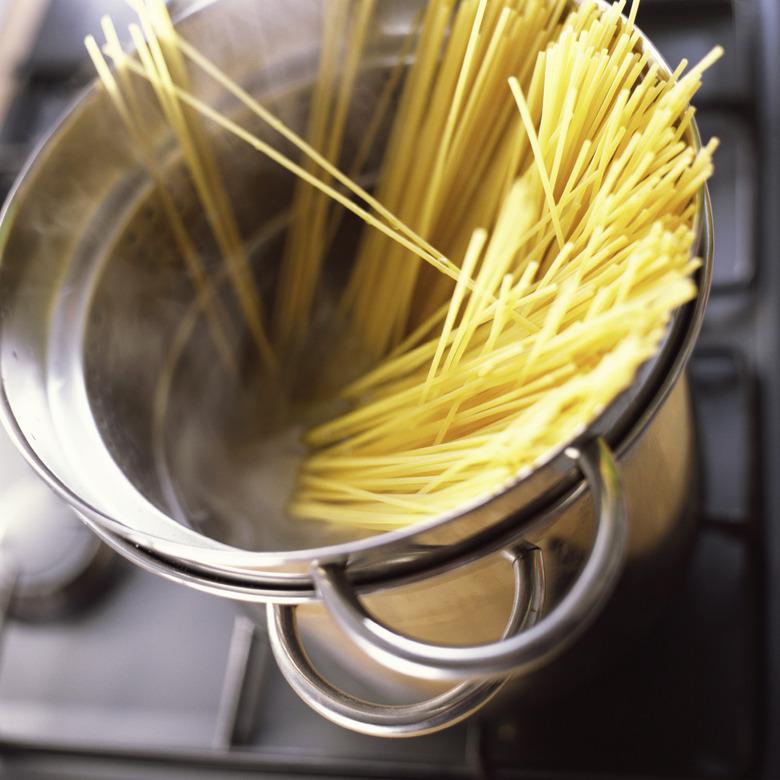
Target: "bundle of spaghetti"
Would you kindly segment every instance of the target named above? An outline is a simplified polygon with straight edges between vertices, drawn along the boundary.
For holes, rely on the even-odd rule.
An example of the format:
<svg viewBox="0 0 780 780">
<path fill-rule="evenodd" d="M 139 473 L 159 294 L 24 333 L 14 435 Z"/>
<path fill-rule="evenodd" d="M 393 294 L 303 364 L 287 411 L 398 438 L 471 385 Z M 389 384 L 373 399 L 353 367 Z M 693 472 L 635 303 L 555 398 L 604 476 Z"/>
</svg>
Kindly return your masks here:
<svg viewBox="0 0 780 780">
<path fill-rule="evenodd" d="M 288 510 L 294 516 L 384 531 L 455 510 L 498 490 L 577 437 L 634 380 L 641 366 L 658 352 L 676 310 L 696 296 L 694 246 L 701 188 L 711 174 L 716 140 L 697 150 L 691 144 L 692 101 L 704 72 L 722 53 L 718 47 L 686 74 L 686 61 L 670 76 L 649 60 L 634 24 L 638 1 L 624 19 L 625 0 L 608 7 L 586 0 L 573 9 L 563 0 L 430 0 L 410 43 L 414 50 L 407 73 L 403 59 L 391 73 L 349 177 L 340 170 L 345 124 L 376 4 L 367 0 L 339 1 L 324 18 L 320 65 L 305 139 L 294 132 L 174 31 L 161 0 L 137 1 L 145 32 L 132 28 L 138 59 L 124 55 L 110 36 L 105 49 L 117 66 L 150 81 L 183 148 L 194 147 L 171 104 L 187 110 L 187 121 L 208 119 L 299 177 L 273 311 L 277 353 L 281 356 L 312 330 L 312 305 L 338 218 L 336 204 L 365 222 L 356 261 L 339 307 L 350 334 L 376 362 L 374 367 L 339 393 L 351 410 L 306 432 L 309 450 Z M 183 59 L 203 70 L 303 155 L 296 162 L 190 93 Z M 356 180 L 397 88 L 402 85 L 375 192 L 367 192 Z"/>
<path fill-rule="evenodd" d="M 567 18 L 555 38 L 536 58 L 526 95 L 516 76 L 508 81 L 522 128 L 511 133 L 513 166 L 501 172 L 509 181 L 490 180 L 473 213 L 489 228 L 475 228 L 468 218 L 456 223 L 452 247 L 464 244 L 461 281 L 448 294 L 448 300 L 375 369 L 343 391 L 353 410 L 308 432 L 306 442 L 315 452 L 306 461 L 289 511 L 296 516 L 383 530 L 450 512 L 499 489 L 574 438 L 632 382 L 642 364 L 658 352 L 675 310 L 697 295 L 692 277 L 700 262 L 691 258 L 698 193 L 711 172 L 715 140 L 696 152 L 685 139 L 693 114 L 689 106 L 704 71 L 721 53 L 717 49 L 683 77 L 684 64 L 668 80 L 636 50 L 638 32 L 614 13 L 595 13 L 588 3 Z M 394 329 L 393 294 L 385 291 L 392 274 L 368 277 L 354 297 L 386 305 L 381 314 L 365 309 L 390 334 Z M 391 287 L 409 305 L 411 293 Z M 471 290 L 463 281 L 474 276 Z"/>
</svg>

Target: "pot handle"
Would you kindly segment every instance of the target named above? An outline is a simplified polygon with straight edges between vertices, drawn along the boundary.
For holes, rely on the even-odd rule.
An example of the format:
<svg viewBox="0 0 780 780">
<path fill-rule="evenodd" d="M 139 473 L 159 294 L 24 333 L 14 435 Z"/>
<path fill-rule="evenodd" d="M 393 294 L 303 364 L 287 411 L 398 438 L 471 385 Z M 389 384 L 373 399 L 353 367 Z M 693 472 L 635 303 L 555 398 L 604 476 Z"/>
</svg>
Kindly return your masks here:
<svg viewBox="0 0 780 780">
<path fill-rule="evenodd" d="M 350 730 L 376 737 L 413 737 L 433 733 L 457 724 L 478 710 L 497 694 L 509 678 L 474 682 L 464 682 L 433 698 L 417 703 L 405 705 L 374 704 L 357 698 L 337 688 L 319 675 L 305 652 L 298 634 L 295 607 L 269 604 L 267 608 L 270 644 L 281 673 L 294 690 L 310 707 L 331 721 Z M 512 557 L 515 577 L 515 594 L 510 618 L 504 633 L 505 638 L 534 624 L 541 614 L 541 599 L 545 590 L 540 551 L 524 549 Z"/>
<path fill-rule="evenodd" d="M 597 518 L 597 529 L 592 551 L 578 579 L 558 606 L 542 620 L 529 629 L 506 637 L 496 642 L 473 646 L 452 646 L 429 644 L 398 633 L 380 622 L 367 611 L 352 588 L 343 566 L 327 565 L 314 567 L 313 575 L 319 594 L 335 621 L 364 651 L 389 668 L 405 674 L 432 680 L 460 680 L 529 672 L 545 664 L 568 646 L 592 622 L 613 590 L 621 571 L 627 536 L 627 520 L 622 488 L 614 457 L 605 441 L 599 437 L 581 449 L 569 451 L 584 474 L 593 497 Z"/>
</svg>

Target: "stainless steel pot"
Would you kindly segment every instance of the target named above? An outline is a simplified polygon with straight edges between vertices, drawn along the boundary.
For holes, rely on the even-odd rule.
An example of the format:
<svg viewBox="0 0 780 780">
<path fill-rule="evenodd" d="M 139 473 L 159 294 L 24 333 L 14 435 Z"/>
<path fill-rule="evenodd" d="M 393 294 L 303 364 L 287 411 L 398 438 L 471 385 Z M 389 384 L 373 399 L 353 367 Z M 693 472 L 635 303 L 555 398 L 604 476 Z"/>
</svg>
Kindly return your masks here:
<svg viewBox="0 0 780 780">
<path fill-rule="evenodd" d="M 699 194 L 699 298 L 678 313 L 660 355 L 586 433 L 501 490 L 451 515 L 382 536 L 346 536 L 321 528 L 273 522 L 259 510 L 266 496 L 256 490 L 256 473 L 237 468 L 226 442 L 251 440 L 252 378 L 218 372 L 203 326 L 204 301 L 195 297 L 155 201 L 156 196 L 103 92 L 91 89 L 32 158 L 5 207 L 0 236 L 0 356 L 3 422 L 28 461 L 107 543 L 144 568 L 190 587 L 249 604 L 267 604 L 270 642 L 281 670 L 293 687 L 317 712 L 349 728 L 380 736 L 409 736 L 439 730 L 466 717 L 492 698 L 510 676 L 527 681 L 560 668 L 555 661 L 586 642 L 582 635 L 595 619 L 622 626 L 635 607 L 680 560 L 693 529 L 688 508 L 694 483 L 694 447 L 684 370 L 702 321 L 710 285 L 712 222 L 706 189 Z M 271 0 L 223 0 L 204 4 L 180 22 L 184 35 L 296 129 L 302 130 L 306 94 L 315 77 L 321 1 L 289 0 L 282 15 Z M 221 137 L 214 142 L 241 228 L 253 247 L 253 265 L 260 289 L 269 291 L 294 182 L 260 155 Z M 382 684 L 393 670 L 419 691 L 430 691 L 422 681 L 445 681 L 454 686 L 414 705 L 369 704 L 328 683 L 315 669 L 300 641 L 298 625 L 339 659 L 355 653 L 351 671 Z M 359 141 L 378 80 L 392 63 L 420 2 L 380 2 L 358 91 L 366 97 L 349 118 L 348 143 Z M 208 238 L 168 133 L 158 122 L 155 137 L 178 200 L 208 259 Z M 195 79 L 196 92 L 252 125 L 205 80 Z"/>
</svg>

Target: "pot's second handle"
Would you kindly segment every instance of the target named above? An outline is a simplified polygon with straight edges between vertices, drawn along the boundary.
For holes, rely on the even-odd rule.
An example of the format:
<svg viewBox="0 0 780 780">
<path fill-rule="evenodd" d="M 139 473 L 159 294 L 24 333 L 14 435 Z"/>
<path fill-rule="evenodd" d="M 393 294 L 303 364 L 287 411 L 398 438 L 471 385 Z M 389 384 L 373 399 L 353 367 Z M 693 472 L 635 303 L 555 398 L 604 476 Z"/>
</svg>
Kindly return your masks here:
<svg viewBox="0 0 780 780">
<path fill-rule="evenodd" d="M 348 729 L 375 736 L 394 737 L 416 736 L 447 728 L 476 711 L 497 693 L 507 679 L 491 679 L 540 667 L 568 646 L 597 614 L 614 587 L 621 571 L 627 535 L 626 514 L 620 481 L 614 459 L 606 443 L 600 438 L 575 454 L 589 484 L 597 514 L 597 530 L 592 552 L 578 579 L 562 602 L 546 618 L 539 620 L 544 592 L 544 579 L 540 550 L 526 548 L 514 556 L 515 597 L 510 621 L 501 641 L 474 647 L 432 645 L 398 634 L 368 614 L 350 586 L 343 568 L 331 566 L 317 568 L 314 574 L 320 596 L 338 623 L 362 649 L 389 668 L 428 679 L 484 678 L 478 681 L 460 683 L 445 694 L 417 704 L 398 706 L 375 704 L 359 700 L 334 687 L 316 672 L 299 641 L 295 618 L 295 607 L 268 604 L 268 627 L 271 646 L 283 676 L 303 700 L 323 716 Z"/>
<path fill-rule="evenodd" d="M 319 594 L 332 616 L 345 632 L 366 652 L 387 667 L 408 675 L 434 680 L 462 680 L 528 672 L 545 664 L 572 643 L 597 615 L 614 588 L 622 568 L 627 535 L 627 519 L 621 483 L 613 455 L 604 439 L 597 439 L 576 453 L 577 461 L 589 485 L 597 517 L 597 531 L 591 554 L 578 579 L 557 607 L 533 627 L 495 642 L 476 646 L 450 646 L 430 644 L 399 634 L 370 615 L 353 590 L 342 567 L 331 565 L 317 567 L 313 573 Z"/>
<path fill-rule="evenodd" d="M 434 698 L 408 705 L 391 705 L 370 703 L 349 695 L 322 678 L 313 666 L 301 644 L 296 624 L 295 607 L 268 604 L 268 628 L 271 647 L 282 674 L 298 695 L 317 712 L 342 727 L 371 736 L 390 737 L 412 737 L 432 733 L 456 724 L 481 708 L 504 686 L 506 679 L 462 683 Z M 544 588 L 541 558 L 538 550 L 525 550 L 512 558 L 515 577 L 515 594 L 511 615 L 503 636 L 509 636 L 533 624 L 539 617 Z"/>
</svg>

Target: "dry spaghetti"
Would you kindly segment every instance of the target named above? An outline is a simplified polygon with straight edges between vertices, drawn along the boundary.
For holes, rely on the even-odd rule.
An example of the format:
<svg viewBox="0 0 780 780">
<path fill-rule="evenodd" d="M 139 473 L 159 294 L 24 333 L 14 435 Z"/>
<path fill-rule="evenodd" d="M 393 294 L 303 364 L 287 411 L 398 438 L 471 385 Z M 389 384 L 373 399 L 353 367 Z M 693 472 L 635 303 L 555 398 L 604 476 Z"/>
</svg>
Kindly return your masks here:
<svg viewBox="0 0 780 780">
<path fill-rule="evenodd" d="M 693 99 L 704 71 L 722 54 L 718 48 L 686 73 L 686 62 L 669 76 L 648 58 L 634 24 L 638 3 L 602 6 L 586 1 L 573 8 L 564 0 L 430 0 L 391 73 L 349 176 L 343 173 L 345 128 L 377 4 L 372 0 L 328 2 L 306 136 L 302 138 L 177 34 L 160 0 L 136 0 L 141 26 L 131 29 L 138 57 L 125 55 L 109 22 L 105 51 L 117 67 L 115 79 L 94 40 L 87 43 L 101 79 L 145 158 L 170 222 L 183 228 L 133 114 L 131 73 L 152 83 L 163 115 L 176 137 L 227 266 L 246 322 L 270 371 L 312 333 L 314 300 L 343 208 L 365 223 L 352 270 L 335 313 L 373 361 L 373 367 L 338 393 L 349 410 L 306 431 L 308 451 L 288 510 L 294 516 L 377 530 L 396 528 L 454 510 L 501 487 L 577 436 L 614 398 L 631 385 L 641 365 L 657 353 L 675 310 L 695 297 L 694 222 L 700 190 L 711 174 L 716 140 L 697 150 L 689 142 Z M 280 275 L 271 305 L 263 306 L 245 270 L 246 259 L 203 122 L 212 122 L 298 176 Z M 186 63 L 206 73 L 303 156 L 297 162 L 192 94 Z M 356 181 L 397 91 L 398 98 L 375 189 L 368 191 Z M 178 242 L 197 286 L 209 283 L 183 233 Z M 219 310 L 211 311 L 212 329 L 224 340 Z"/>
</svg>

